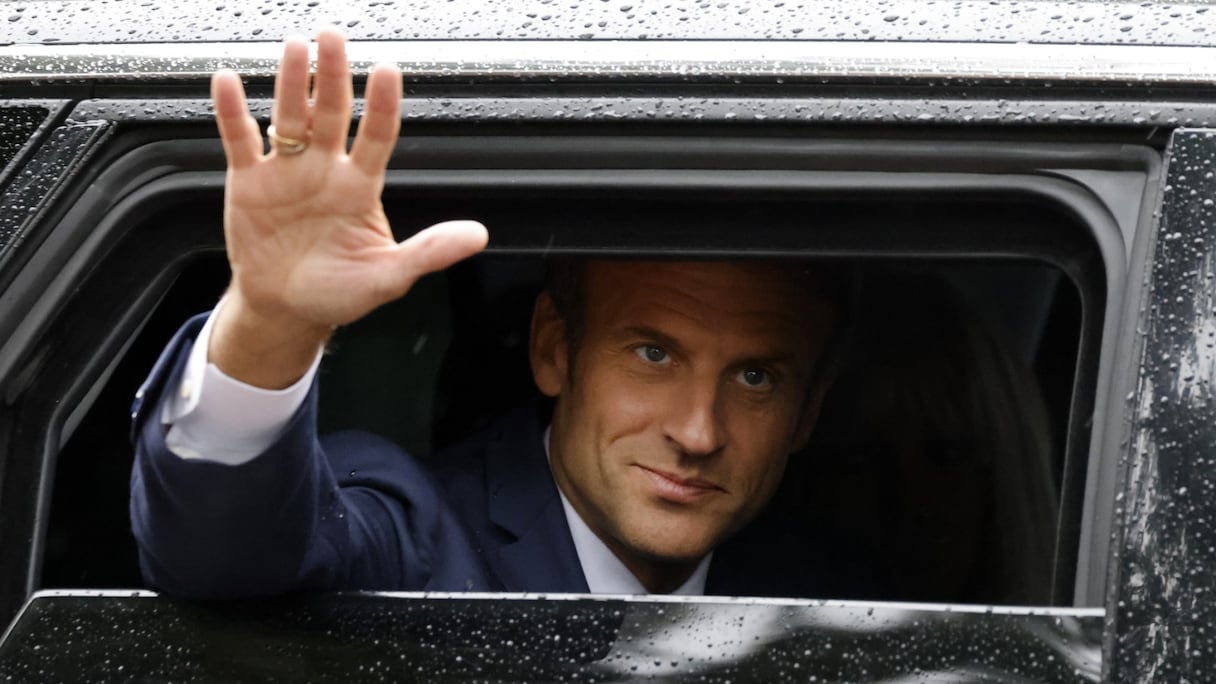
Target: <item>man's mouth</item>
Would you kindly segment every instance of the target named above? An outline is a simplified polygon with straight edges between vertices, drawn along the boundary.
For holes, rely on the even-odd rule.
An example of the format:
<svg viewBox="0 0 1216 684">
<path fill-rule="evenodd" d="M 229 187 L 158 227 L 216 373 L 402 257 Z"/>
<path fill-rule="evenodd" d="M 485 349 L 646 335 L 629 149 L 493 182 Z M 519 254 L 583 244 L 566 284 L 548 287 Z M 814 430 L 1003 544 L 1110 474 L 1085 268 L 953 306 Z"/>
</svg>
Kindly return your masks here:
<svg viewBox="0 0 1216 684">
<path fill-rule="evenodd" d="M 726 491 L 721 487 L 704 479 L 693 477 L 683 477 L 677 474 L 644 466 L 636 465 L 639 469 L 643 471 L 652 484 L 656 495 L 665 500 L 685 504 L 692 503 L 708 495 Z"/>
</svg>

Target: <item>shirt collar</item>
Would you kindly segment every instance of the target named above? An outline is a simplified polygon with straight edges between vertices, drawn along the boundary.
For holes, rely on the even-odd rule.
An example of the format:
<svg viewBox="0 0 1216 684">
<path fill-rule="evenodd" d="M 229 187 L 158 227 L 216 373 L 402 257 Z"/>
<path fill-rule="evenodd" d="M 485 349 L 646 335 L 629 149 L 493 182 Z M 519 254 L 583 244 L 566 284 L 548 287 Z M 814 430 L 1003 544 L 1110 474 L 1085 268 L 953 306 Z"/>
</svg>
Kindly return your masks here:
<svg viewBox="0 0 1216 684">
<path fill-rule="evenodd" d="M 558 491 L 582 570 L 590 592 L 600 594 L 647 594 L 647 590 L 619 559 L 588 526 L 572 506 L 559 486 Z M 671 593 L 672 595 L 699 596 L 704 594 L 709 565 L 712 557 L 712 552 L 704 557 L 692 574 L 683 584 Z M 550 454 L 550 428 L 547 427 L 542 438 L 547 459 Z"/>
</svg>

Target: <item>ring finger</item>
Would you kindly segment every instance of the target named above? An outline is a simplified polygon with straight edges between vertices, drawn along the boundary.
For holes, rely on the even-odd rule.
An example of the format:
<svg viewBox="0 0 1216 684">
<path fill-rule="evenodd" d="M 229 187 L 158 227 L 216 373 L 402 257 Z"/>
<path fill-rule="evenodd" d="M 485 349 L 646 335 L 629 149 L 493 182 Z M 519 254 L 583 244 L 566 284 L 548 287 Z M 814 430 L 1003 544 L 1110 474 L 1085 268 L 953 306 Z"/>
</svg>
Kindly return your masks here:
<svg viewBox="0 0 1216 684">
<path fill-rule="evenodd" d="M 280 136 L 307 141 L 310 127 L 309 92 L 309 57 L 308 44 L 303 37 L 291 37 L 285 41 L 283 55 L 276 78 L 274 100 L 271 117 L 276 133 Z"/>
</svg>

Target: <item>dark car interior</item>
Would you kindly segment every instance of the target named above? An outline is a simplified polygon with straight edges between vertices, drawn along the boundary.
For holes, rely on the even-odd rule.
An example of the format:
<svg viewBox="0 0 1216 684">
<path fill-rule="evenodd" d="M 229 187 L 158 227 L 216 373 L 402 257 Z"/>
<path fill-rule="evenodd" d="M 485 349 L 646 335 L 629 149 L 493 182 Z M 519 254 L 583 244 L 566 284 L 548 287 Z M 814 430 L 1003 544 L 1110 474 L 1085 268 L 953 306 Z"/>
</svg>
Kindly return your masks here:
<svg viewBox="0 0 1216 684">
<path fill-rule="evenodd" d="M 355 428 L 377 432 L 424 459 L 482 427 L 514 405 L 537 400 L 526 358 L 528 319 L 549 258 L 571 256 L 788 260 L 845 267 L 851 278 L 850 340 L 837 354 L 838 371 L 810 446 L 792 458 L 783 487 L 753 528 L 757 537 L 792 545 L 806 564 L 790 572 L 818 572 L 836 556 L 865 567 L 857 582 L 832 598 L 1037 605 L 1070 604 L 1089 427 L 1082 417 L 1092 399 L 1105 289 L 1101 261 L 1082 221 L 1038 199 L 1014 192 L 927 195 L 919 192 L 644 191 L 547 189 L 465 191 L 459 188 L 390 189 L 385 206 L 403 235 L 450 215 L 453 205 L 491 226 L 490 252 L 420 282 L 408 296 L 337 333 L 319 375 L 321 431 Z M 59 318 L 58 327 L 106 316 L 105 293 L 124 286 L 122 258 L 161 259 L 166 277 L 146 287 L 147 312 L 81 410 L 68 420 L 54 466 L 39 587 L 132 587 L 141 585 L 127 514 L 127 482 L 131 463 L 128 405 L 160 349 L 185 318 L 212 307 L 227 277 L 215 195 L 183 199 L 146 213 L 90 276 L 82 296 Z"/>
</svg>

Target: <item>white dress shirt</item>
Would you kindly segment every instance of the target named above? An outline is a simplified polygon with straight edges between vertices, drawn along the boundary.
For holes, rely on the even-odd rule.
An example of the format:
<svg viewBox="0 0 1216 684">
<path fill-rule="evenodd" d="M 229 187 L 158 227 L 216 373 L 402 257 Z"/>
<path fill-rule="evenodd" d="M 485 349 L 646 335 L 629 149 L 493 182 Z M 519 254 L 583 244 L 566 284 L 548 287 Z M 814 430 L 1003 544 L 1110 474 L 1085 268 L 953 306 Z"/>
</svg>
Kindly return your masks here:
<svg viewBox="0 0 1216 684">
<path fill-rule="evenodd" d="M 209 317 L 193 345 L 177 389 L 165 402 L 161 418 L 163 424 L 170 426 L 166 436 L 166 444 L 170 451 L 184 459 L 206 460 L 232 465 L 239 465 L 250 461 L 276 441 L 296 411 L 306 398 L 321 358 L 320 350 L 309 370 L 293 386 L 280 390 L 263 389 L 232 379 L 206 358 L 213 323 L 224 302 L 222 298 Z"/>
<path fill-rule="evenodd" d="M 206 460 L 232 465 L 239 465 L 250 461 L 272 444 L 286 428 L 290 419 L 306 398 L 321 358 L 320 351 L 306 374 L 290 387 L 280 390 L 261 389 L 233 379 L 206 358 L 213 321 L 223 304 L 221 300 L 196 338 L 177 389 L 165 403 L 161 419 L 169 428 L 165 442 L 171 452 L 184 459 Z M 581 567 L 591 594 L 648 594 L 641 583 L 586 524 L 559 489 L 559 494 Z M 699 564 L 688 580 L 671 594 L 677 595 L 703 595 L 711 552 Z M 549 454 L 549 432 L 546 428 L 543 440 L 546 458 Z"/>
</svg>

